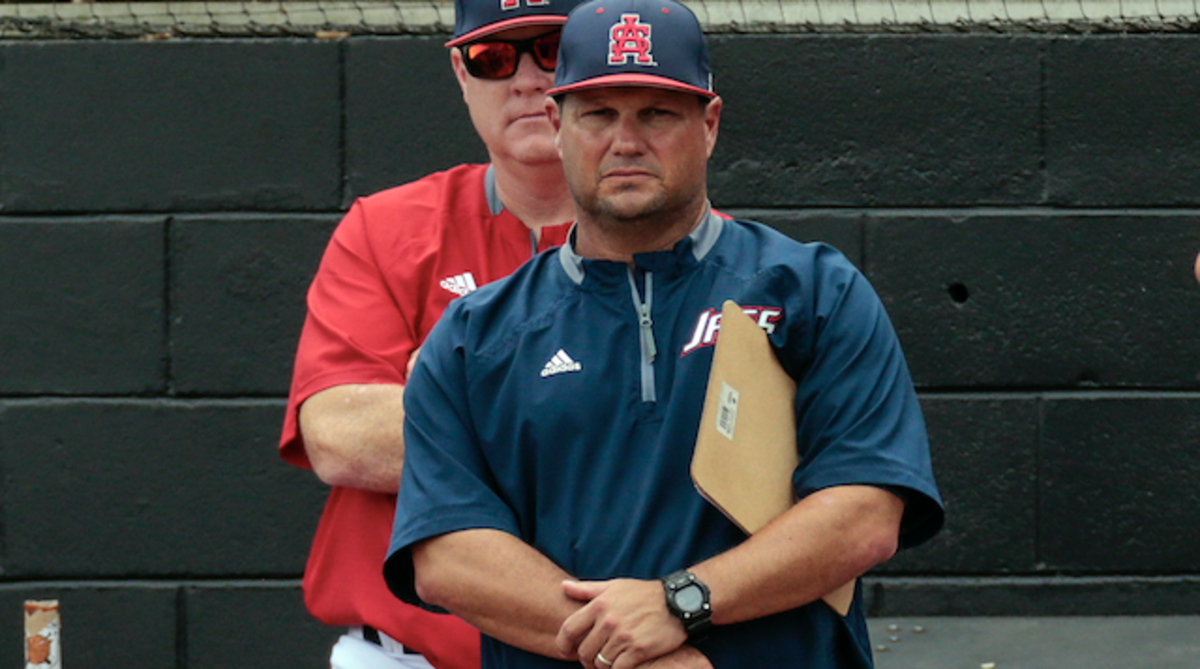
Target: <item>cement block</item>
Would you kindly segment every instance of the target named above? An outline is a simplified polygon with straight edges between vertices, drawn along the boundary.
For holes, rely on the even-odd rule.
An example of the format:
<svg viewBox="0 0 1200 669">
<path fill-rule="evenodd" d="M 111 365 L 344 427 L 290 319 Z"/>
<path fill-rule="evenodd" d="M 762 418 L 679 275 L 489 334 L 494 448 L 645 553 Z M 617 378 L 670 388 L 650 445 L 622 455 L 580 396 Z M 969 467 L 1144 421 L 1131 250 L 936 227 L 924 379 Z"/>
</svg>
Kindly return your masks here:
<svg viewBox="0 0 1200 669">
<path fill-rule="evenodd" d="M 1200 496 L 1194 484 L 1200 474 L 1200 396 L 1065 397 L 1049 399 L 1045 404 L 1040 483 L 1041 555 L 1048 568 L 1081 572 L 1172 574 L 1191 572 L 1200 549 L 1200 534 L 1195 531 L 1196 511 L 1200 506 Z"/>
<path fill-rule="evenodd" d="M 1061 388 L 1200 388 L 1200 338 L 1193 336 L 1200 300 L 1193 269 L 1196 250 L 1200 247 L 1200 218 L 1188 213 L 1121 213 L 1020 215 L 1003 213 L 972 215 L 932 212 L 927 215 L 872 216 L 866 225 L 866 270 L 899 332 L 916 383 L 923 388 Z"/>
<path fill-rule="evenodd" d="M 0 586 L 0 609 L 6 613 L 6 634 L 0 636 L 0 654 L 9 659 L 9 666 L 17 666 L 24 654 L 24 639 L 22 623 L 22 605 L 25 600 L 58 599 L 62 625 L 60 638 L 64 667 L 75 669 L 167 669 L 176 667 L 176 588 L 169 585 L 145 584 L 76 584 L 57 582 L 53 583 L 11 583 Z M 86 550 L 86 544 L 77 541 L 60 547 L 65 554 Z"/>
<path fill-rule="evenodd" d="M 1095 616 L 1200 615 L 1200 579 L 1184 574 L 1173 576 L 1134 576 L 1084 577 L 1074 576 L 986 577 L 868 576 L 863 580 L 869 616 L 1065 616 L 1080 615 Z"/>
<path fill-rule="evenodd" d="M 327 41 L 279 40 L 239 40 L 20 42 L 0 46 L 6 66 L 0 73 L 0 118 L 5 119 L 0 141 L 0 207 L 4 212 L 111 212 L 243 210 L 332 210 L 341 203 L 339 45 Z"/>
<path fill-rule="evenodd" d="M 880 573 L 961 574 L 1029 573 L 1035 570 L 1037 559 L 1037 459 L 1038 401 L 1033 396 L 1004 397 L 994 395 L 981 397 L 961 396 L 922 396 L 921 402 L 929 433 L 935 474 L 946 508 L 946 523 L 940 534 L 925 544 L 902 552 L 876 570 Z"/>
<path fill-rule="evenodd" d="M 723 35 L 710 38 L 716 91 L 724 98 L 721 132 L 709 173 L 713 201 L 720 206 L 933 206 L 1039 202 L 1042 195 L 1039 136 L 1040 40 L 1016 37 L 928 35 L 825 35 Z"/>
<path fill-rule="evenodd" d="M 325 627 L 306 613 L 300 587 L 230 587 L 218 584 L 211 586 L 193 586 L 186 590 L 187 667 L 286 667 L 298 669 L 328 669 L 330 648 L 345 629 Z"/>
<path fill-rule="evenodd" d="M 347 200 L 420 178 L 429 173 L 466 162 L 488 162 L 487 151 L 475 131 L 450 64 L 449 50 L 444 47 L 445 36 L 429 37 L 386 37 L 355 39 L 348 43 L 345 68 L 346 85 L 345 106 L 346 126 Z"/>
<path fill-rule="evenodd" d="M 311 473 L 291 467 L 278 458 L 276 445 L 283 414 L 283 401 L 29 400 L 0 402 L 0 466 L 4 479 L 5 577 L 29 579 L 106 578 L 141 578 L 171 576 L 300 575 L 327 490 Z"/>
<path fill-rule="evenodd" d="M 306 311 L 305 295 L 339 216 L 218 217 L 188 217 L 174 220 L 171 227 L 171 342 L 173 387 L 180 395 L 287 395 L 296 347 Z"/>
<path fill-rule="evenodd" d="M 158 392 L 166 388 L 164 220 L 143 218 L 0 219 L 0 370 L 0 394 L 114 394 Z"/>
<path fill-rule="evenodd" d="M 1192 206 L 1200 203 L 1200 93 L 1200 80 L 1192 74 L 1200 67 L 1200 42 L 1190 35 L 1159 35 L 1121 35 L 1053 40 L 1046 53 L 1046 167 L 1050 200 L 1056 204 L 1075 206 Z"/>
</svg>

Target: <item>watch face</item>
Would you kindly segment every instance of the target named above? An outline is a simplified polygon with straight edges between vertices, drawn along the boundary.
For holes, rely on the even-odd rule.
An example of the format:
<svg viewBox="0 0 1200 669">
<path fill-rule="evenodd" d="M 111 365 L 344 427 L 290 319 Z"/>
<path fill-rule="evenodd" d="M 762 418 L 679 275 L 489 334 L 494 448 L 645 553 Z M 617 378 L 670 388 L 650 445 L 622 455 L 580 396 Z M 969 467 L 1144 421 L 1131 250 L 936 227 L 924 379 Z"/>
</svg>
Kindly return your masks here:
<svg viewBox="0 0 1200 669">
<path fill-rule="evenodd" d="M 704 600 L 704 596 L 700 586 L 693 584 L 689 584 L 675 592 L 674 600 L 679 609 L 685 612 L 692 613 L 700 611 L 703 605 Z"/>
</svg>

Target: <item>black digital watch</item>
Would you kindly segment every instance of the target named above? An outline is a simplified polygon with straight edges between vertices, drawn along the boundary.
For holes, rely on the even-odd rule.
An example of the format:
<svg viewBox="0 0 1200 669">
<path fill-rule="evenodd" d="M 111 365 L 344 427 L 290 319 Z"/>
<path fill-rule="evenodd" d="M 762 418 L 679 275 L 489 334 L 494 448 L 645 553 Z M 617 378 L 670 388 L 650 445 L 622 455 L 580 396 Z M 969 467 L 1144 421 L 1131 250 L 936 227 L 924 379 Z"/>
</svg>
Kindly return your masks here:
<svg viewBox="0 0 1200 669">
<path fill-rule="evenodd" d="M 662 578 L 667 607 L 672 614 L 679 618 L 690 640 L 694 642 L 704 637 L 712 626 L 710 594 L 709 588 L 693 574 L 686 570 L 680 570 Z"/>
</svg>

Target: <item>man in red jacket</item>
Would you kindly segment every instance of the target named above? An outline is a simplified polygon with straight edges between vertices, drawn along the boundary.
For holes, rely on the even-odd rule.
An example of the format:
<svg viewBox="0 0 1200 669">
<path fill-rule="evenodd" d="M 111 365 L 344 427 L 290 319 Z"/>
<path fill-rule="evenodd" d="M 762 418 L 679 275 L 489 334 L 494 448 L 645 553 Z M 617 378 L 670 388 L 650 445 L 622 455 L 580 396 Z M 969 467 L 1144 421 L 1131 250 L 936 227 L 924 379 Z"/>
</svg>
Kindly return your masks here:
<svg viewBox="0 0 1200 669">
<path fill-rule="evenodd" d="M 561 24 L 579 0 L 456 0 L 456 35 L 448 43 L 451 63 L 475 128 L 488 149 L 490 164 L 459 166 L 356 201 L 334 233 L 308 295 L 308 313 L 300 340 L 279 452 L 286 461 L 313 470 L 331 489 L 304 575 L 304 593 L 309 612 L 325 623 L 350 628 L 331 651 L 332 669 L 401 668 L 475 669 L 480 665 L 478 632 L 456 618 L 403 604 L 389 593 L 382 576 L 404 455 L 402 400 L 407 373 L 423 340 L 451 300 L 512 272 L 532 255 L 564 241 L 574 211 L 545 110 L 545 91 L 552 86 Z"/>
</svg>

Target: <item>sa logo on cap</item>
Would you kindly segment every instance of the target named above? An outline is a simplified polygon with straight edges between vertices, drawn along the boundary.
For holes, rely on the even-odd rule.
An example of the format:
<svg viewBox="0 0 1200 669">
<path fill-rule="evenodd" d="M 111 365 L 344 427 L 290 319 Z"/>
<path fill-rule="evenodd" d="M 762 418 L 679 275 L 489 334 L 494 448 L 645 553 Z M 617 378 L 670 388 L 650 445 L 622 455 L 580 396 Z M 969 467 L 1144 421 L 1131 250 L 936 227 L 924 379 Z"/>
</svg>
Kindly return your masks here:
<svg viewBox="0 0 1200 669">
<path fill-rule="evenodd" d="M 608 65 L 620 65 L 627 64 L 632 57 L 634 64 L 646 66 L 657 66 L 652 56 L 651 25 L 640 21 L 640 14 L 634 13 L 621 14 L 621 21 L 613 25 L 610 29 L 610 46 L 608 60 Z"/>
</svg>

